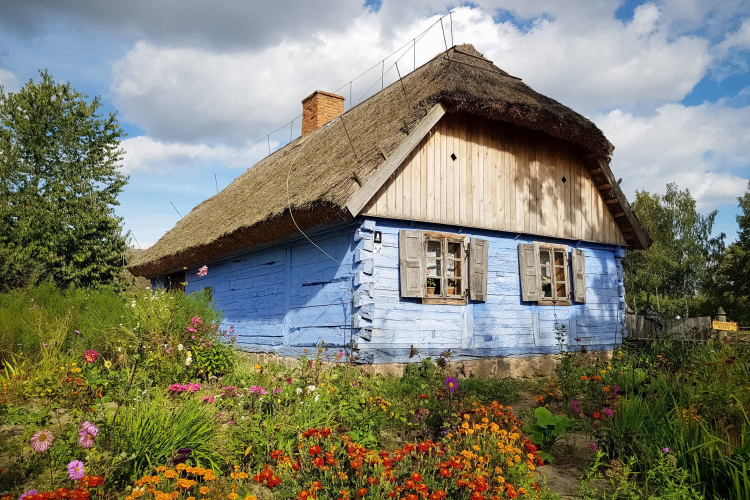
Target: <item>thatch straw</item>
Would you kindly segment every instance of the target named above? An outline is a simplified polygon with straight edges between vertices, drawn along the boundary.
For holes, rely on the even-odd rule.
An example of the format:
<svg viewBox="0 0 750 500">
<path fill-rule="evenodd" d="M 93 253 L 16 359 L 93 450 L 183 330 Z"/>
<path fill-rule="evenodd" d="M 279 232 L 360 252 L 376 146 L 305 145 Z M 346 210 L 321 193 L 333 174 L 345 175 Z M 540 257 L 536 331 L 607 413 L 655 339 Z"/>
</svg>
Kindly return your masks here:
<svg viewBox="0 0 750 500">
<path fill-rule="evenodd" d="M 197 206 L 129 267 L 133 274 L 153 277 L 205 262 L 216 257 L 279 239 L 296 231 L 288 215 L 286 177 L 292 161 L 296 157 L 289 181 L 290 202 L 295 218 L 303 229 L 329 222 L 352 219 L 345 207 L 348 199 L 359 187 L 353 176 L 354 169 L 365 182 L 382 162 L 381 148 L 389 153 L 395 149 L 432 106 L 441 101 L 459 111 L 510 122 L 547 133 L 578 145 L 582 153 L 609 158 L 614 148 L 598 128 L 589 120 L 554 100 L 537 93 L 520 80 L 495 67 L 469 44 L 452 48 L 404 77 L 405 96 L 400 82 L 396 82 L 304 138 L 299 138 L 262 160 L 242 174 L 221 192 Z M 348 142 L 342 118 L 353 144 Z M 355 159 L 352 144 L 359 160 Z"/>
</svg>

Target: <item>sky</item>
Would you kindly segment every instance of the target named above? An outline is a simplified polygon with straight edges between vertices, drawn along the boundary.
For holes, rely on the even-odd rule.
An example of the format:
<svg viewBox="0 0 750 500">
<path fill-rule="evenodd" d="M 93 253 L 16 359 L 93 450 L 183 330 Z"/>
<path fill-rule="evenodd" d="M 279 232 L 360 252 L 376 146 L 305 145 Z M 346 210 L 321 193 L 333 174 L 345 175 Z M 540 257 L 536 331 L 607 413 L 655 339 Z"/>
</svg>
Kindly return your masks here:
<svg viewBox="0 0 750 500">
<path fill-rule="evenodd" d="M 535 90 L 557 100 L 594 121 L 616 147 L 610 166 L 631 203 L 637 190 L 662 193 L 670 181 L 692 192 L 701 213 L 718 210 L 715 232 L 726 232 L 728 242 L 736 238 L 737 197 L 746 191 L 750 177 L 750 0 L 664 0 L 643 2 L 628 0 L 479 0 L 469 3 L 428 0 L 403 1 L 295 0 L 276 2 L 237 0 L 134 0 L 127 2 L 104 2 L 93 0 L 0 0 L 0 86 L 12 93 L 46 68 L 58 82 L 69 81 L 75 89 L 91 96 L 101 96 L 104 112 L 115 112 L 128 135 L 121 145 L 125 152 L 120 169 L 130 178 L 116 210 L 136 245 L 146 249 L 195 206 L 224 187 L 247 168 L 300 133 L 301 100 L 316 89 L 344 94 L 347 108 L 399 78 L 393 62 L 404 75 L 445 49 L 446 45 L 470 43 L 502 69 L 521 78 Z"/>
</svg>

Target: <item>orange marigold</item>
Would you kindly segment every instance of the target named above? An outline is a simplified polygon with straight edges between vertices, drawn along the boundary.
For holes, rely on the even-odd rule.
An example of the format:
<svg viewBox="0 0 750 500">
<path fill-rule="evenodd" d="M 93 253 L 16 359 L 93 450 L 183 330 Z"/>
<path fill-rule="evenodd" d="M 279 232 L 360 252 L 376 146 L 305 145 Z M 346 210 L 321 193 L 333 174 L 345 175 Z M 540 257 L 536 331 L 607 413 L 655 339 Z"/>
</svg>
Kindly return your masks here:
<svg viewBox="0 0 750 500">
<path fill-rule="evenodd" d="M 177 477 L 177 472 L 174 470 L 167 470 L 164 472 L 164 476 L 169 479 L 173 479 Z"/>
<path fill-rule="evenodd" d="M 204 486 L 202 486 L 199 490 L 202 495 L 207 495 L 210 491 L 210 489 L 208 487 Z"/>
</svg>

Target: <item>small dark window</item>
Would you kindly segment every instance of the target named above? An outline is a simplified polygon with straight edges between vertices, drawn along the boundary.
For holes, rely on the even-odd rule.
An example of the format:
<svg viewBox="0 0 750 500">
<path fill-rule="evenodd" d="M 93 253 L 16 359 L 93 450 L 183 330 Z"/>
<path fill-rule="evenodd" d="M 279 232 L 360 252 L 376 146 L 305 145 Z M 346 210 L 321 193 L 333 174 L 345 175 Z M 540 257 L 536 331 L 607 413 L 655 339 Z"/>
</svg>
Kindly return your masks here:
<svg viewBox="0 0 750 500">
<path fill-rule="evenodd" d="M 165 288 L 168 290 L 176 290 L 184 292 L 185 290 L 185 275 L 184 271 L 179 273 L 175 273 L 167 276 L 165 280 Z"/>
<path fill-rule="evenodd" d="M 563 176 L 561 180 L 562 180 L 563 184 L 564 183 L 566 182 L 566 178 Z"/>
<path fill-rule="evenodd" d="M 456 153 L 453 153 L 451 154 L 451 158 L 454 162 L 457 158 L 458 157 L 454 154 Z"/>
</svg>

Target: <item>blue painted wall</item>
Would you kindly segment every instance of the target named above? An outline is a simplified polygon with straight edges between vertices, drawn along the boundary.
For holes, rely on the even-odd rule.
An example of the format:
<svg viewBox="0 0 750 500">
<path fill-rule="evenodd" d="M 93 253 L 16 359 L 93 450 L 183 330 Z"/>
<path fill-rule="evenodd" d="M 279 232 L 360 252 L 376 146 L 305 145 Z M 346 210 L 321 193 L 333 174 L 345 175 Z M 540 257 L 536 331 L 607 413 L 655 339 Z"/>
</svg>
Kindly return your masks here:
<svg viewBox="0 0 750 500">
<path fill-rule="evenodd" d="M 233 326 L 240 346 L 247 351 L 271 352 L 296 357 L 322 341 L 336 350 L 348 346 L 352 336 L 357 348 L 356 355 L 361 362 L 405 362 L 413 344 L 423 356 L 436 356 L 449 347 L 457 360 L 491 356 L 519 356 L 559 352 L 554 323 L 566 325 L 566 348 L 575 349 L 584 344 L 588 350 L 609 350 L 621 341 L 625 309 L 621 260 L 625 253 L 624 249 L 611 246 L 449 226 L 382 219 L 365 219 L 355 224 L 312 236 L 313 240 L 336 261 L 325 255 L 306 240 L 302 239 L 214 262 L 208 262 L 208 276 L 197 277 L 197 268 L 186 270 L 187 294 L 211 286 L 217 307 L 224 311 L 223 329 Z M 417 299 L 404 299 L 399 297 L 398 234 L 399 229 L 423 229 L 466 234 L 489 240 L 488 295 L 486 302 L 470 302 L 466 306 L 423 304 Z M 521 301 L 517 245 L 534 241 L 555 242 L 586 249 L 587 303 L 556 307 Z M 383 243 L 381 253 L 373 253 L 373 233 L 382 230 Z"/>
<path fill-rule="evenodd" d="M 625 254 L 625 249 L 613 246 L 451 226 L 382 219 L 376 219 L 357 233 L 364 239 L 371 237 L 370 231 L 382 231 L 383 244 L 381 253 L 364 252 L 362 262 L 372 261 L 372 275 L 362 271 L 354 279 L 368 288 L 363 301 L 372 308 L 371 318 L 355 318 L 355 323 L 370 334 L 372 340 L 359 342 L 362 351 L 372 362 L 407 361 L 411 345 L 415 346 L 422 356 L 436 356 L 447 348 L 451 348 L 454 360 L 493 356 L 518 356 L 559 352 L 554 324 L 566 325 L 566 349 L 577 350 L 583 345 L 590 350 L 608 350 L 621 342 L 623 332 L 625 303 L 621 260 Z M 488 295 L 486 303 L 470 301 L 466 306 L 421 304 L 419 299 L 404 299 L 399 296 L 398 233 L 400 229 L 444 231 L 478 237 L 489 240 L 488 281 Z M 585 249 L 587 302 L 570 306 L 544 306 L 521 300 L 518 258 L 518 244 L 535 241 L 560 243 Z"/>
</svg>

